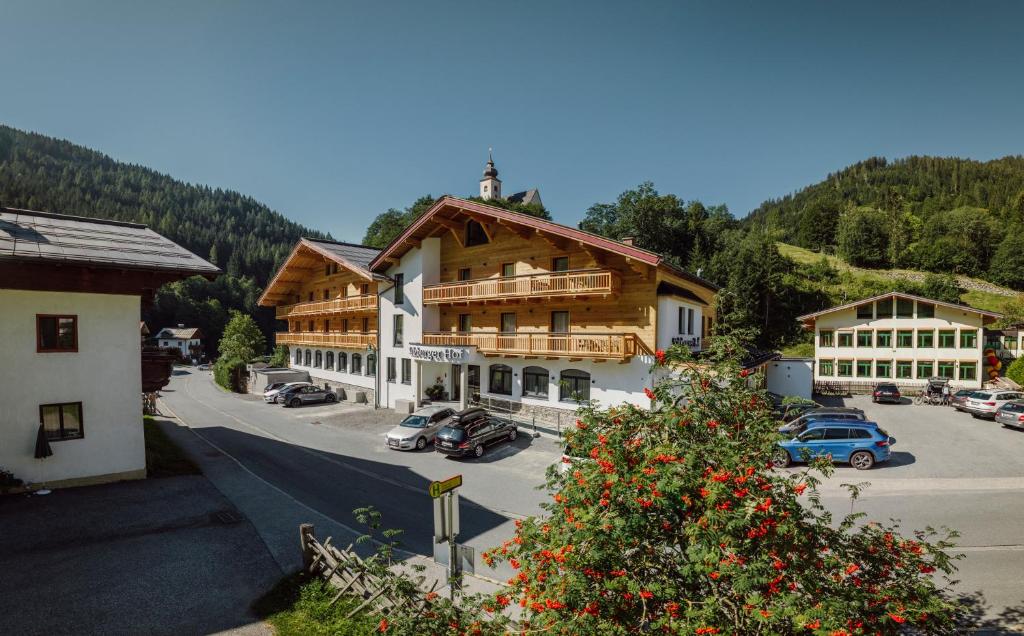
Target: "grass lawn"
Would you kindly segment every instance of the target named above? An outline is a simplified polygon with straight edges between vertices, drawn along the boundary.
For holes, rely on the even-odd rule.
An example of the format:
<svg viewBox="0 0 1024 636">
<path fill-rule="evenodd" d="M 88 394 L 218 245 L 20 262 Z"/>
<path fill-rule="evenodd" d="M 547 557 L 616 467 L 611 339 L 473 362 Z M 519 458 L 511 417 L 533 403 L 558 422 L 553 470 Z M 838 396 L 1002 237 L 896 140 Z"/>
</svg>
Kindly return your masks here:
<svg viewBox="0 0 1024 636">
<path fill-rule="evenodd" d="M 252 607 L 255 614 L 272 625 L 277 636 L 331 636 L 343 634 L 349 636 L 368 636 L 379 633 L 380 617 L 361 612 L 349 620 L 344 617 L 358 605 L 351 597 L 342 597 L 333 605 L 328 605 L 336 593 L 335 589 L 318 578 L 310 578 L 302 572 L 285 577 L 269 592 L 254 603 Z"/>
<path fill-rule="evenodd" d="M 151 416 L 144 416 L 144 430 L 147 476 L 151 478 L 169 477 L 182 475 L 197 474 L 201 472 L 195 464 L 187 458 L 181 449 L 160 430 Z"/>
</svg>

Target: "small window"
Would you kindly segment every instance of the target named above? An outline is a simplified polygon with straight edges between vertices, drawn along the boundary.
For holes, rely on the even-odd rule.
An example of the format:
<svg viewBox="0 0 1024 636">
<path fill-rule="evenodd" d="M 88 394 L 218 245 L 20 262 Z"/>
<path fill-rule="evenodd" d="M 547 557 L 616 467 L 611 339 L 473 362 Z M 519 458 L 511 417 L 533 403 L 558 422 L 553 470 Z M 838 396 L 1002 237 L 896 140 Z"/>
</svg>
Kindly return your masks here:
<svg viewBox="0 0 1024 636">
<path fill-rule="evenodd" d="M 376 356 L 373 354 L 368 354 L 366 357 L 366 375 L 372 376 L 376 374 Z"/>
<path fill-rule="evenodd" d="M 404 304 L 404 273 L 399 273 L 394 275 L 394 304 L 399 305 Z"/>
<path fill-rule="evenodd" d="M 323 292 L 323 300 L 329 300 L 330 296 L 329 291 L 329 289 L 324 289 Z"/>
<path fill-rule="evenodd" d="M 562 372 L 560 376 L 560 389 L 559 400 L 569 402 L 582 402 L 590 400 L 590 395 L 591 377 L 589 373 L 575 369 L 569 369 Z"/>
<path fill-rule="evenodd" d="M 525 368 L 523 372 L 523 396 L 527 397 L 548 398 L 548 371 L 540 367 L 531 366 Z"/>
<path fill-rule="evenodd" d="M 71 315 L 58 316 L 54 315 L 37 315 L 37 352 L 77 352 L 78 348 L 77 335 L 77 316 Z"/>
<path fill-rule="evenodd" d="M 935 305 L 929 303 L 919 302 L 917 304 L 917 318 L 933 318 L 935 314 Z"/>
<path fill-rule="evenodd" d="M 695 313 L 692 308 L 687 308 L 687 334 L 692 335 L 694 334 L 694 317 Z"/>
<path fill-rule="evenodd" d="M 918 348 L 930 348 L 934 347 L 934 330 L 918 330 L 918 340 L 917 344 Z"/>
<path fill-rule="evenodd" d="M 840 332 L 838 335 L 838 347 L 853 347 L 853 333 L 849 332 Z"/>
<path fill-rule="evenodd" d="M 311 350 L 307 349 L 304 354 L 304 366 L 311 366 L 312 362 L 312 354 Z"/>
<path fill-rule="evenodd" d="M 837 364 L 838 373 L 837 373 L 839 377 L 851 377 L 853 374 L 853 365 L 852 361 L 848 360 L 840 360 Z"/>
<path fill-rule="evenodd" d="M 368 317 L 364 317 L 363 319 L 362 317 L 362 332 L 365 333 L 369 333 L 369 319 Z"/>
<path fill-rule="evenodd" d="M 820 360 L 819 363 L 819 376 L 826 377 L 832 376 L 834 372 L 834 368 L 833 361 L 829 360 Z"/>
<path fill-rule="evenodd" d="M 396 359 L 393 357 L 388 357 L 386 363 L 386 381 L 390 383 L 394 383 L 396 381 L 397 375 Z"/>
<path fill-rule="evenodd" d="M 872 332 L 868 331 L 857 331 L 857 347 L 871 347 L 873 338 L 872 337 Z"/>
<path fill-rule="evenodd" d="M 335 368 L 335 355 L 333 351 L 328 351 L 325 356 L 325 369 L 332 370 Z"/>
<path fill-rule="evenodd" d="M 833 347 L 833 336 L 834 332 L 830 330 L 828 331 L 819 331 L 819 346 L 824 347 Z"/>
<path fill-rule="evenodd" d="M 365 283 L 360 285 L 360 295 L 368 295 L 369 293 L 369 283 Z"/>
<path fill-rule="evenodd" d="M 48 441 L 59 441 L 84 438 L 84 431 L 81 401 L 72 403 L 50 404 L 40 405 L 40 422 L 43 426 Z"/>
<path fill-rule="evenodd" d="M 323 365 L 323 355 L 321 351 L 317 350 L 314 355 L 314 368 L 321 368 Z"/>
<path fill-rule="evenodd" d="M 469 333 L 472 329 L 472 325 L 471 314 L 459 314 L 458 319 L 458 331 L 464 333 Z"/>
<path fill-rule="evenodd" d="M 869 431 L 859 428 L 849 429 L 851 439 L 870 439 L 871 435 Z"/>
<path fill-rule="evenodd" d="M 956 345 L 956 334 L 955 330 L 939 330 L 938 343 L 939 348 L 954 348 Z"/>
<path fill-rule="evenodd" d="M 928 361 L 917 361 L 917 379 L 929 379 L 933 374 L 934 366 L 932 362 Z"/>
<path fill-rule="evenodd" d="M 977 363 L 973 362 L 960 362 L 959 379 L 962 380 L 972 381 L 977 379 Z"/>
<path fill-rule="evenodd" d="M 501 314 L 500 320 L 501 322 L 501 333 L 511 334 L 516 332 L 517 328 L 516 312 L 506 312 Z"/>
<path fill-rule="evenodd" d="M 561 256 L 559 257 L 554 257 L 552 260 L 552 272 L 564 272 L 569 270 L 569 256 Z"/>
<path fill-rule="evenodd" d="M 896 379 L 910 379 L 913 377 L 912 370 L 912 361 L 896 361 Z"/>
<path fill-rule="evenodd" d="M 513 262 L 511 263 L 503 263 L 501 267 L 501 276 L 507 278 L 515 276 L 515 263 Z"/>
<path fill-rule="evenodd" d="M 877 319 L 887 319 L 893 317 L 893 302 L 891 297 L 876 302 Z"/>
<path fill-rule="evenodd" d="M 351 362 L 350 373 L 358 375 L 362 373 L 362 359 L 361 354 L 353 353 L 351 357 Z"/>
<path fill-rule="evenodd" d="M 500 364 L 490 365 L 490 371 L 489 392 L 493 394 L 512 395 L 512 371 L 510 366 Z"/>
<path fill-rule="evenodd" d="M 482 226 L 478 221 L 470 220 L 466 222 L 465 233 L 465 243 L 466 247 L 481 245 L 489 243 L 487 235 Z"/>
<path fill-rule="evenodd" d="M 977 348 L 977 332 L 973 330 L 962 330 L 960 334 L 960 348 L 969 349 L 973 349 Z"/>
<path fill-rule="evenodd" d="M 553 311 L 551 314 L 551 333 L 569 333 L 569 311 Z"/>
<path fill-rule="evenodd" d="M 913 318 L 914 303 L 912 300 L 904 298 L 898 298 L 896 302 L 896 318 Z"/>
<path fill-rule="evenodd" d="M 897 333 L 897 348 L 913 348 L 913 330 L 899 330 Z"/>
<path fill-rule="evenodd" d="M 876 361 L 875 366 L 875 375 L 879 378 L 888 378 L 892 377 L 892 361 Z"/>
<path fill-rule="evenodd" d="M 471 280 L 471 268 L 461 268 L 458 272 L 458 281 L 467 281 Z"/>
<path fill-rule="evenodd" d="M 302 360 L 302 351 L 299 349 L 295 349 L 293 357 L 293 361 L 295 365 L 301 364 Z"/>
<path fill-rule="evenodd" d="M 411 384 L 411 359 L 403 358 L 401 361 L 401 382 L 405 384 Z"/>
<path fill-rule="evenodd" d="M 330 329 L 330 319 L 329 318 L 325 319 L 324 318 L 323 329 L 324 333 L 329 333 Z"/>
<path fill-rule="evenodd" d="M 349 332 L 349 321 L 346 317 L 345 319 L 342 319 L 341 326 L 341 331 L 345 333 Z"/>
<path fill-rule="evenodd" d="M 403 346 L 403 315 L 395 315 L 393 318 L 393 346 L 398 347 Z"/>
<path fill-rule="evenodd" d="M 866 303 L 857 307 L 857 318 L 871 320 L 874 316 L 874 307 L 873 303 Z"/>
<path fill-rule="evenodd" d="M 866 377 L 871 377 L 871 369 L 872 365 L 870 361 L 856 361 L 856 373 L 857 377 L 861 378 Z"/>
<path fill-rule="evenodd" d="M 892 341 L 893 331 L 878 331 L 876 334 L 876 347 L 881 348 L 892 348 Z"/>
<path fill-rule="evenodd" d="M 953 379 L 954 373 L 955 363 L 951 361 L 940 361 L 938 364 L 938 376 L 942 378 Z"/>
<path fill-rule="evenodd" d="M 338 357 L 338 361 L 337 370 L 340 372 L 347 372 L 347 354 L 344 352 L 339 352 Z"/>
</svg>

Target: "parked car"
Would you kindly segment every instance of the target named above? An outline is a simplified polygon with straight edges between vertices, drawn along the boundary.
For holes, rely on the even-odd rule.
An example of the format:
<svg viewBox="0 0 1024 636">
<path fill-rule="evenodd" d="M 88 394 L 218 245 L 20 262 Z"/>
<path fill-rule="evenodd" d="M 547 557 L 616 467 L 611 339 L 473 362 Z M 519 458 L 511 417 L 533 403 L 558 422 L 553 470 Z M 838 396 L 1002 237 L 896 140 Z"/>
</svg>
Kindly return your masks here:
<svg viewBox="0 0 1024 636">
<path fill-rule="evenodd" d="M 203 363 L 196 366 L 197 370 L 204 371 L 210 370 L 211 369 L 211 365 L 207 363 Z"/>
<path fill-rule="evenodd" d="M 997 411 L 995 415 L 995 421 L 1007 427 L 1024 429 L 1024 402 L 1015 401 L 1003 404 Z"/>
<path fill-rule="evenodd" d="M 964 407 L 973 417 L 994 419 L 996 413 L 1005 403 L 1016 400 L 1024 399 L 1024 394 L 1015 391 L 995 390 L 984 390 L 975 392 L 968 397 Z"/>
<path fill-rule="evenodd" d="M 874 422 L 860 421 L 834 421 L 818 423 L 791 439 L 780 441 L 772 460 L 773 465 L 781 468 L 786 467 L 794 462 L 821 457 L 829 457 L 836 462 L 847 462 L 859 470 L 868 470 L 877 463 L 888 461 L 891 456 L 891 448 L 897 441 Z"/>
<path fill-rule="evenodd" d="M 860 409 L 847 407 L 820 407 L 809 411 L 786 424 L 778 429 L 781 434 L 795 435 L 804 431 L 810 423 L 817 421 L 834 420 L 857 420 L 862 421 L 866 419 L 864 412 Z"/>
<path fill-rule="evenodd" d="M 486 447 L 500 441 L 514 441 L 517 436 L 517 425 L 511 421 L 490 416 L 472 420 L 465 424 L 453 422 L 443 428 L 437 433 L 434 446 L 435 450 L 446 455 L 460 457 L 470 455 L 481 457 L 485 452 Z"/>
<path fill-rule="evenodd" d="M 452 414 L 452 424 L 460 424 L 467 425 L 476 420 L 486 418 L 488 415 L 485 409 L 481 407 L 470 407 Z"/>
<path fill-rule="evenodd" d="M 389 448 L 399 450 L 408 450 L 414 448 L 421 450 L 425 448 L 427 444 L 433 442 L 438 431 L 451 422 L 452 416 L 456 413 L 453 409 L 441 406 L 429 406 L 420 409 L 404 418 L 400 424 L 386 434 L 386 443 Z"/>
<path fill-rule="evenodd" d="M 308 382 L 291 382 L 289 383 L 274 383 L 270 384 L 263 394 L 265 403 L 275 403 L 279 394 L 286 389 L 301 386 L 312 385 Z"/>
<path fill-rule="evenodd" d="M 901 402 L 901 394 L 896 384 L 884 382 L 876 385 L 872 393 L 872 401 L 876 403 L 888 402 L 897 404 Z"/>
<path fill-rule="evenodd" d="M 972 394 L 976 392 L 975 390 L 963 389 L 955 392 L 950 398 L 950 404 L 958 410 L 963 411 L 966 407 L 966 401 Z"/>
<path fill-rule="evenodd" d="M 307 384 L 303 384 L 305 385 L 289 387 L 278 394 L 276 401 L 286 407 L 297 407 L 303 404 L 320 403 L 331 403 L 336 402 L 337 398 L 334 392 L 315 385 Z"/>
</svg>

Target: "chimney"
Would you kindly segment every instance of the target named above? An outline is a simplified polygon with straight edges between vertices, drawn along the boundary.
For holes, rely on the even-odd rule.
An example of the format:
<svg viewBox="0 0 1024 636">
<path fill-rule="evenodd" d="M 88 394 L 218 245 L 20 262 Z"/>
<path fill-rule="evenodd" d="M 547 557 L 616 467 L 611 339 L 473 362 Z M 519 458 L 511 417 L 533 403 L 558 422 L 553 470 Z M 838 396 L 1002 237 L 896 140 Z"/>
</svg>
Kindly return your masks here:
<svg viewBox="0 0 1024 636">
<path fill-rule="evenodd" d="M 180 323 L 176 326 L 180 329 L 184 329 L 185 327 L 185 325 L 181 323 Z"/>
<path fill-rule="evenodd" d="M 620 242 L 628 246 L 634 246 L 634 237 L 630 236 L 626 237 L 621 237 Z"/>
</svg>

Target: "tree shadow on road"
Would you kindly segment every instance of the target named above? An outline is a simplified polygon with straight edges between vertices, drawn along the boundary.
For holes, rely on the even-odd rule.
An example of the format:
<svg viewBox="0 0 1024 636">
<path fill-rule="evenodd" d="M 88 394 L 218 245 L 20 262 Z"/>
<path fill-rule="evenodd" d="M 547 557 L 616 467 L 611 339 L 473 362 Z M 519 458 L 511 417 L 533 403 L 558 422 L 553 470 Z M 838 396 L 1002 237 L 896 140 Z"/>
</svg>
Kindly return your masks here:
<svg viewBox="0 0 1024 636">
<path fill-rule="evenodd" d="M 972 634 L 976 636 L 998 636 L 1024 633 L 1024 599 L 1020 605 L 1005 608 L 995 615 L 991 614 L 991 607 L 986 601 L 982 592 L 976 591 L 972 593 L 960 595 L 957 599 L 965 609 L 963 620 L 959 626 L 964 634 Z"/>
</svg>

